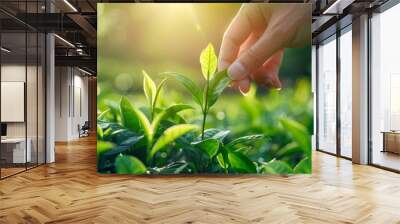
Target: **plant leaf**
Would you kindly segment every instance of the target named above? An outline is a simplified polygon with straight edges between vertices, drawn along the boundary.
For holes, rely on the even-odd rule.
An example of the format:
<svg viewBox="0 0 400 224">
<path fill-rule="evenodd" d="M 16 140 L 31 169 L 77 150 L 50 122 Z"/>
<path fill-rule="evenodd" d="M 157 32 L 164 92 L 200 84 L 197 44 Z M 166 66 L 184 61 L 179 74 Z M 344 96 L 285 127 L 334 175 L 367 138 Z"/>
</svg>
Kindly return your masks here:
<svg viewBox="0 0 400 224">
<path fill-rule="evenodd" d="M 157 103 L 159 95 L 161 91 L 161 90 L 165 84 L 167 80 L 167 78 L 166 78 L 162 80 L 159 84 L 156 89 L 156 91 L 153 104 L 152 105 L 153 108 L 156 108 L 157 107 Z"/>
<path fill-rule="evenodd" d="M 112 110 L 110 109 L 108 109 L 102 112 L 98 115 L 97 120 L 103 120 L 104 119 L 106 114 Z"/>
<path fill-rule="evenodd" d="M 219 145 L 219 141 L 216 139 L 205 139 L 205 140 L 194 142 L 190 144 L 197 146 L 199 148 L 205 153 L 210 157 L 208 158 L 212 158 L 218 153 Z"/>
<path fill-rule="evenodd" d="M 299 174 L 310 174 L 311 172 L 311 161 L 308 157 L 303 159 L 294 167 L 293 172 Z"/>
<path fill-rule="evenodd" d="M 228 147 L 232 147 L 236 146 L 240 144 L 241 145 L 247 145 L 255 142 L 256 141 L 264 138 L 264 135 L 256 134 L 258 135 L 253 135 L 243 136 L 235 139 L 227 144 Z"/>
<path fill-rule="evenodd" d="M 226 70 L 222 70 L 224 71 L 217 72 L 211 79 L 209 84 L 208 93 L 207 92 L 208 98 L 207 107 L 209 108 L 215 104 L 217 100 L 224 90 L 229 84 L 231 80 L 230 80 Z"/>
<path fill-rule="evenodd" d="M 202 73 L 206 80 L 209 80 L 215 72 L 217 67 L 217 57 L 213 46 L 210 42 L 207 47 L 204 49 L 202 51 L 200 55 L 200 61 Z"/>
<path fill-rule="evenodd" d="M 121 99 L 120 108 L 121 106 L 121 116 L 124 126 L 133 131 L 137 133 L 138 132 L 143 132 L 148 140 L 148 144 L 150 145 L 152 144 L 153 136 L 153 131 L 151 125 L 149 121 L 143 112 L 133 107 L 125 96 L 124 95 Z"/>
<path fill-rule="evenodd" d="M 287 118 L 281 118 L 280 121 L 284 128 L 290 133 L 292 137 L 300 146 L 304 151 L 308 158 L 311 158 L 311 141 L 310 139 L 311 137 L 308 132 L 305 126 L 304 126 L 298 122 Z"/>
<path fill-rule="evenodd" d="M 246 156 L 239 152 L 228 151 L 228 158 L 232 168 L 238 172 L 243 173 L 255 173 L 257 172 L 255 164 L 249 159 Z"/>
<path fill-rule="evenodd" d="M 202 91 L 201 90 L 193 81 L 185 76 L 178 73 L 171 72 L 167 72 L 165 73 L 161 73 L 172 77 L 175 79 L 185 87 L 191 94 L 195 102 L 202 107 L 203 105 Z"/>
<path fill-rule="evenodd" d="M 156 86 L 154 82 L 148 75 L 144 70 L 142 70 L 143 76 L 144 74 L 143 84 L 144 92 L 147 100 L 151 108 L 153 107 L 153 105 L 156 95 L 157 90 Z"/>
<path fill-rule="evenodd" d="M 197 125 L 187 124 L 181 124 L 170 127 L 163 132 L 154 145 L 148 155 L 148 160 L 151 160 L 158 151 L 181 136 L 189 132 L 197 129 Z"/>
<path fill-rule="evenodd" d="M 208 138 L 216 139 L 222 142 L 225 138 L 230 132 L 230 130 L 222 130 L 214 128 L 209 128 L 211 129 L 206 129 L 204 133 L 204 139 L 210 139 Z M 198 137 L 201 138 L 201 137 L 202 136 Z"/>
<path fill-rule="evenodd" d="M 152 123 L 153 132 L 156 132 L 159 125 L 162 120 L 167 119 L 172 116 L 177 114 L 178 112 L 189 109 L 193 109 L 194 108 L 189 105 L 185 104 L 174 104 L 176 105 L 172 105 L 157 115 L 154 119 Z"/>
<path fill-rule="evenodd" d="M 264 173 L 268 173 L 283 174 L 288 174 L 293 173 L 293 171 L 291 167 L 286 163 L 282 161 L 276 160 L 272 160 L 272 161 L 267 163 L 263 165 L 261 170 L 263 174 Z"/>
<path fill-rule="evenodd" d="M 114 144 L 110 142 L 101 141 L 97 141 L 97 155 L 100 155 L 110 150 L 114 147 Z"/>
<path fill-rule="evenodd" d="M 285 145 L 285 146 L 280 149 L 279 150 L 275 155 L 276 158 L 281 158 L 286 156 L 291 157 L 292 157 L 296 154 L 303 154 L 304 152 L 304 150 L 300 147 L 299 146 L 297 142 L 292 142 Z"/>
<path fill-rule="evenodd" d="M 97 124 L 97 133 L 98 139 L 103 139 L 103 130 L 100 126 L 100 125 Z"/>
<path fill-rule="evenodd" d="M 227 169 L 229 168 L 229 162 L 227 154 L 225 150 L 222 150 L 217 156 L 217 160 L 219 164 L 222 168 L 226 170 Z"/>
<path fill-rule="evenodd" d="M 134 108 L 126 97 L 121 97 L 120 106 L 120 113 L 122 124 L 125 127 L 135 132 L 138 132 L 140 129 L 140 125 L 139 120 L 134 110 Z"/>
<path fill-rule="evenodd" d="M 116 172 L 119 174 L 134 174 L 138 175 L 143 174 L 146 172 L 146 168 L 144 164 L 138 159 L 137 158 L 132 156 L 127 156 L 121 155 L 116 158 L 115 163 Z"/>
</svg>

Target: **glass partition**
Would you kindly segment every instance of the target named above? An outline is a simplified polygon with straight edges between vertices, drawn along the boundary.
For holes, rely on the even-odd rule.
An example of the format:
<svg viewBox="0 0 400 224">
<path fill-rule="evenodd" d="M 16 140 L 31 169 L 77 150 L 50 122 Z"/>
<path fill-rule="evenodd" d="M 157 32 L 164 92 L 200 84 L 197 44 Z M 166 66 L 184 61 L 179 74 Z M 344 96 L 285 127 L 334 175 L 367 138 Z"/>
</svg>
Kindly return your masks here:
<svg viewBox="0 0 400 224">
<path fill-rule="evenodd" d="M 319 45 L 318 50 L 318 74 L 318 112 L 318 149 L 324 151 L 331 153 L 336 153 L 336 83 L 336 75 L 337 77 L 336 68 L 336 36 L 333 36 L 325 42 Z"/>
<path fill-rule="evenodd" d="M 370 102 L 371 138 L 372 144 L 371 155 L 371 162 L 376 165 L 400 171 L 400 101 L 398 96 L 400 95 L 400 65 L 398 57 L 400 50 L 400 31 L 398 28 L 398 21 L 400 21 L 400 4 L 399 4 L 381 13 L 373 15 L 371 19 L 371 29 L 372 33 L 371 64 L 372 69 L 371 76 L 371 97 Z"/>
<path fill-rule="evenodd" d="M 32 27 L 18 20 L 7 14 L 0 12 L 0 45 L 1 49 L 0 68 L 0 90 L 1 95 L 0 100 L 1 141 L 0 148 L 0 177 L 1 179 L 37 166 L 37 165 L 45 163 L 45 62 L 46 57 L 45 48 L 46 41 L 44 34 Z M 26 12 L 33 13 L 43 11 L 41 6 L 39 10 L 39 1 L 35 1 L 29 2 L 27 6 L 25 1 L 19 1 L 17 12 L 22 13 Z M 0 6 L 6 4 L 1 1 Z M 44 1 L 40 1 L 42 6 Z"/>
<path fill-rule="evenodd" d="M 1 107 L 0 105 L 1 115 L 2 132 L 1 143 L 1 155 L 2 167 L 1 174 L 3 178 L 25 170 L 26 168 L 26 163 L 31 161 L 31 150 L 27 144 L 26 135 L 27 132 L 26 119 L 26 81 L 27 68 L 26 63 L 27 58 L 26 37 L 26 32 L 3 32 L 1 35 L 2 54 L 1 59 Z"/>
<path fill-rule="evenodd" d="M 340 102 L 340 151 L 341 155 L 348 158 L 352 158 L 352 36 L 351 25 L 342 31 L 340 38 Z"/>
</svg>

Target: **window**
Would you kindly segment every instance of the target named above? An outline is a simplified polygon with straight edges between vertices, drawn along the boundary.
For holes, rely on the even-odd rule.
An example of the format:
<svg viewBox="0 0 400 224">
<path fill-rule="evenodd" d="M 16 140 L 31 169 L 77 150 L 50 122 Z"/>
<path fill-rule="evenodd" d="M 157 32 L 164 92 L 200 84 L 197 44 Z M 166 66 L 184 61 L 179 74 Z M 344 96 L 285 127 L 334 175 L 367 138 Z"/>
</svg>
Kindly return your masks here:
<svg viewBox="0 0 400 224">
<path fill-rule="evenodd" d="M 336 68 L 336 36 L 333 36 L 326 41 L 326 43 L 320 44 L 318 50 L 318 78 L 318 118 L 318 149 L 324 151 L 332 153 L 336 153 L 336 83 L 336 75 L 337 77 Z"/>
<path fill-rule="evenodd" d="M 340 39 L 340 154 L 345 157 L 352 158 L 352 36 L 351 25 L 343 30 Z"/>
<path fill-rule="evenodd" d="M 397 170 L 400 170 L 400 102 L 399 98 L 400 94 L 400 63 L 398 55 L 400 51 L 400 31 L 397 24 L 400 20 L 400 4 L 399 4 L 379 14 L 374 14 L 371 20 L 371 96 L 370 101 L 371 139 L 372 143 L 371 160 L 373 164 Z"/>
</svg>

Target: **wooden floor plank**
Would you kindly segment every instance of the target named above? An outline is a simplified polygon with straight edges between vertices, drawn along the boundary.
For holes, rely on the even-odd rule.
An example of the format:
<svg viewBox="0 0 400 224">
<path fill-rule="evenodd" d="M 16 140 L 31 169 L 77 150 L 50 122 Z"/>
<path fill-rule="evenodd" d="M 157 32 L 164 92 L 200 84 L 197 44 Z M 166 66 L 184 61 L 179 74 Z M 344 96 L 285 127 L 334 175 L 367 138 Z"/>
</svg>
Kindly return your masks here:
<svg viewBox="0 0 400 224">
<path fill-rule="evenodd" d="M 0 181 L 0 223 L 400 223 L 400 175 L 368 166 L 355 165 L 348 161 L 318 152 L 314 152 L 313 175 L 273 176 L 234 176 L 228 177 L 208 176 L 186 177 L 139 177 L 124 175 L 101 175 L 96 173 L 96 141 L 94 137 L 84 139 L 66 144 L 56 144 L 56 163 L 42 166 Z"/>
</svg>

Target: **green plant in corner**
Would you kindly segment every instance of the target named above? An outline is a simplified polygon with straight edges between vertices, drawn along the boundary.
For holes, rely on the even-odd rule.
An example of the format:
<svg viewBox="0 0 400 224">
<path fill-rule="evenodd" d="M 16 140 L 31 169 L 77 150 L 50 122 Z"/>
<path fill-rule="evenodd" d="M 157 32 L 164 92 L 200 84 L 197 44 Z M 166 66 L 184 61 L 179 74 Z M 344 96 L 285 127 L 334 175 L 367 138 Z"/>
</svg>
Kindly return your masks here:
<svg viewBox="0 0 400 224">
<path fill-rule="evenodd" d="M 211 43 L 200 53 L 200 60 L 201 70 L 206 82 L 203 90 L 190 79 L 185 76 L 178 73 L 173 72 L 169 72 L 163 73 L 167 75 L 172 76 L 184 86 L 191 94 L 195 102 L 200 106 L 202 113 L 202 117 L 201 138 L 204 139 L 205 127 L 207 116 L 211 107 L 214 105 L 225 88 L 229 85 L 230 81 L 227 74 L 227 70 L 216 72 L 217 68 L 217 57 L 213 46 Z"/>
</svg>

